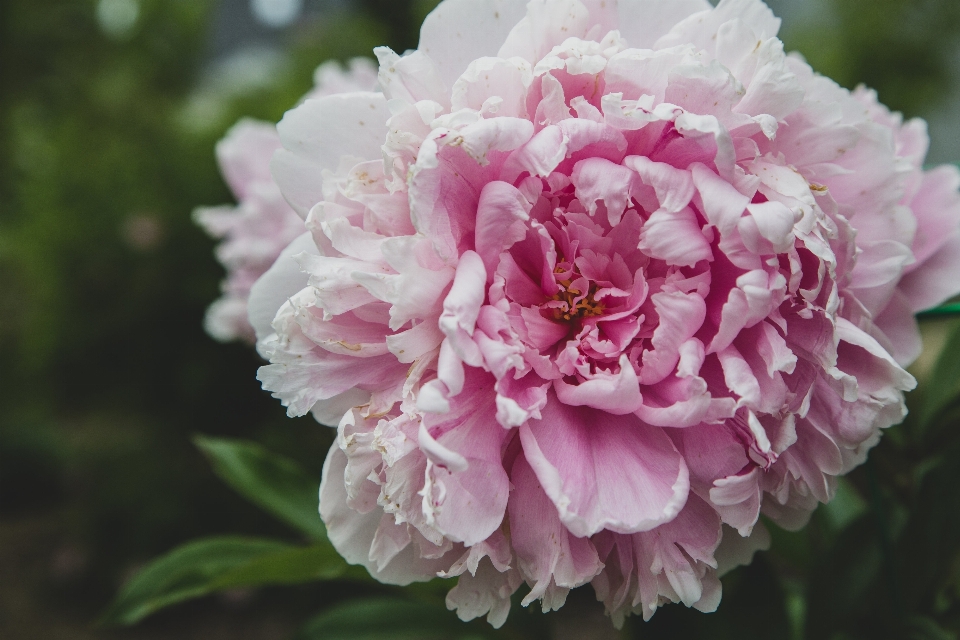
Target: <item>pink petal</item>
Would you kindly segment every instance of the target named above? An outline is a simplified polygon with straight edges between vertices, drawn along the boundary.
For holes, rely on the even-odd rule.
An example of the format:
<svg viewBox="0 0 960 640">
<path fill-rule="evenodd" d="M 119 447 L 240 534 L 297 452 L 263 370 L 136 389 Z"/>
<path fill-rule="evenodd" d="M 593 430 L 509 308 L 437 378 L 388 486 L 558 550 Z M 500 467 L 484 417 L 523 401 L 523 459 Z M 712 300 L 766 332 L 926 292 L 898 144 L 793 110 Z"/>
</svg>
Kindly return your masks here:
<svg viewBox="0 0 960 640">
<path fill-rule="evenodd" d="M 526 234 L 526 227 L 524 223 L 528 219 L 529 205 L 520 191 L 508 183 L 500 181 L 494 181 L 485 185 L 481 192 L 476 214 L 475 244 L 476 250 L 482 259 L 488 277 L 491 281 L 500 261 L 500 254 L 524 238 Z"/>
<path fill-rule="evenodd" d="M 593 23 L 588 10 L 580 0 L 531 0 L 527 5 L 526 16 L 513 27 L 499 51 L 498 56 L 505 58 L 515 56 L 521 57 L 534 64 L 541 60 L 553 47 L 560 44 L 568 38 L 583 36 Z"/>
<path fill-rule="evenodd" d="M 654 48 L 664 48 L 691 43 L 708 50 L 712 50 L 714 44 L 713 37 L 721 25 L 731 20 L 738 19 L 753 30 L 758 40 L 762 41 L 777 35 L 781 22 L 762 0 L 722 0 L 718 6 L 707 12 L 694 14 L 677 24 L 671 31 L 656 42 Z"/>
<path fill-rule="evenodd" d="M 712 8 L 706 0 L 634 0 L 619 2 L 619 29 L 622 36 L 632 48 L 649 49 L 675 25 L 689 16 Z"/>
<path fill-rule="evenodd" d="M 500 572 L 489 562 L 482 562 L 475 573 L 465 573 L 460 576 L 455 587 L 448 592 L 446 599 L 446 605 L 449 610 L 456 610 L 458 617 L 465 622 L 483 615 L 492 627 L 499 628 L 504 624 L 509 614 L 511 603 L 510 596 L 518 589 L 522 582 L 518 572 L 511 570 Z"/>
<path fill-rule="evenodd" d="M 639 380 L 626 355 L 622 355 L 619 362 L 619 373 L 611 373 L 600 371 L 575 385 L 569 384 L 562 379 L 554 380 L 554 390 L 560 402 L 572 406 L 585 406 L 618 415 L 631 414 L 642 405 L 643 401 L 639 388 Z"/>
<path fill-rule="evenodd" d="M 480 111 L 490 97 L 497 97 L 503 101 L 496 110 L 497 115 L 522 118 L 527 117 L 526 99 L 527 89 L 533 80 L 531 64 L 521 58 L 501 58 L 485 57 L 471 61 L 465 72 L 453 86 L 452 107 L 454 111 L 464 108 L 474 109 Z"/>
<path fill-rule="evenodd" d="M 889 342 L 887 349 L 901 366 L 905 367 L 910 365 L 919 357 L 922 350 L 922 342 L 918 324 L 908 300 L 901 290 L 896 290 L 893 295 L 889 304 L 874 320 L 875 324 L 885 335 Z"/>
<path fill-rule="evenodd" d="M 543 420 L 532 420 L 519 428 L 525 455 L 547 494 L 557 507 L 561 520 L 574 535 L 582 537 L 591 535 L 603 529 L 625 533 L 649 530 L 673 519 L 685 503 L 689 486 L 688 472 L 683 460 L 662 430 L 645 425 L 634 417 L 597 414 L 596 410 L 566 406 L 552 396 L 542 411 Z"/>
<path fill-rule="evenodd" d="M 916 269 L 932 256 L 944 245 L 945 241 L 955 236 L 960 225 L 960 196 L 957 191 L 960 186 L 960 171 L 956 166 L 946 165 L 925 172 L 918 192 L 910 204 L 917 218 L 918 226 L 912 249 L 917 263 L 907 268 L 908 272 Z"/>
<path fill-rule="evenodd" d="M 691 208 L 686 208 L 674 213 L 663 210 L 659 210 L 653 213 L 643 226 L 639 246 L 641 251 L 670 265 L 685 266 L 693 266 L 699 261 L 712 259 L 713 255 L 710 245 L 703 233 L 696 215 Z"/>
<path fill-rule="evenodd" d="M 400 56 L 387 47 L 375 47 L 374 52 L 378 59 L 380 69 L 378 77 L 381 89 L 388 100 L 399 99 L 412 104 L 424 100 L 431 100 L 449 109 L 449 88 L 442 79 L 435 61 L 422 51 L 415 51 Z"/>
<path fill-rule="evenodd" d="M 899 288 L 906 297 L 913 311 L 917 312 L 931 308 L 960 293 L 960 281 L 957 277 L 957 265 L 960 261 L 960 233 L 953 233 L 935 254 L 926 260 L 923 264 L 900 279 Z"/>
<path fill-rule="evenodd" d="M 629 201 L 636 174 L 628 168 L 601 158 L 594 157 L 582 160 L 575 165 L 571 178 L 576 190 L 577 197 L 587 208 L 588 214 L 595 215 L 598 201 L 603 201 L 606 208 L 610 226 L 617 226 Z"/>
<path fill-rule="evenodd" d="M 467 69 L 470 63 L 479 58 L 495 55 L 514 26 L 526 14 L 526 0 L 444 0 L 425 19 L 420 32 L 419 49 L 431 57 L 439 68 L 441 77 L 449 87 L 453 87 L 455 82 Z"/>
<path fill-rule="evenodd" d="M 249 195 L 249 187 L 258 182 L 271 181 L 269 165 L 274 152 L 281 148 L 280 138 L 275 125 L 256 121 L 251 119 L 243 119 L 233 126 L 216 146 L 216 153 L 219 165 L 229 186 L 238 199 L 242 200 Z"/>
<path fill-rule="evenodd" d="M 432 580 L 445 564 L 442 559 L 422 559 L 411 544 L 393 556 L 387 565 L 379 568 L 376 561 L 370 559 L 371 546 L 382 523 L 383 511 L 374 510 L 366 514 L 361 514 L 347 507 L 343 478 L 347 457 L 336 444 L 331 447 L 324 465 L 320 489 L 320 516 L 325 524 L 330 541 L 347 562 L 364 566 L 379 581 L 389 584 L 404 585 Z"/>
<path fill-rule="evenodd" d="M 380 157 L 382 144 L 387 132 L 386 124 L 389 114 L 384 96 L 378 93 L 350 93 L 308 100 L 286 114 L 277 127 L 284 149 L 277 152 L 271 165 L 273 176 L 287 200 L 303 218 L 315 204 L 323 199 L 321 172 L 325 170 L 337 170 L 343 155 L 366 160 Z"/>
<path fill-rule="evenodd" d="M 685 294 L 680 292 L 668 293 L 660 292 L 651 297 L 659 318 L 659 323 L 651 339 L 653 349 L 645 352 L 642 359 L 643 363 L 640 373 L 643 384 L 648 385 L 661 381 L 674 370 L 680 361 L 682 345 L 688 341 L 701 327 L 706 315 L 706 308 L 703 298 L 695 293 Z"/>
<path fill-rule="evenodd" d="M 699 209 L 703 212 L 709 223 L 717 227 L 721 234 L 725 236 L 731 233 L 735 229 L 749 202 L 749 198 L 738 191 L 728 182 L 719 177 L 716 173 L 698 162 L 691 167 L 692 178 L 698 193 L 696 202 Z"/>
<path fill-rule="evenodd" d="M 514 489 L 509 505 L 511 541 L 518 558 L 518 567 L 527 581 L 533 585 L 531 591 L 523 600 L 524 606 L 544 596 L 550 588 L 562 590 L 564 597 L 567 590 L 583 585 L 599 573 L 603 566 L 589 539 L 574 537 L 560 520 L 556 508 L 545 493 L 533 470 L 523 456 L 519 456 L 513 467 L 511 478 Z"/>
<path fill-rule="evenodd" d="M 754 556 L 757 551 L 770 549 L 771 539 L 768 529 L 760 522 L 759 526 L 755 526 L 748 537 L 743 537 L 734 530 L 728 527 L 724 526 L 722 540 L 715 553 L 715 557 L 718 563 L 717 572 L 719 578 L 738 566 L 747 565 L 751 563 Z"/>
<path fill-rule="evenodd" d="M 443 458 L 436 457 L 427 467 L 427 482 L 423 492 L 423 507 L 428 521 L 438 528 L 449 539 L 470 546 L 487 538 L 500 526 L 506 509 L 509 490 L 509 481 L 500 456 L 501 446 L 507 433 L 496 421 L 495 395 L 492 376 L 471 368 L 463 393 L 450 400 L 450 410 L 447 414 L 425 416 L 423 423 L 426 430 L 439 446 L 462 457 L 467 468 L 451 468 Z"/>
<path fill-rule="evenodd" d="M 759 516 L 761 497 L 761 490 L 758 480 L 759 470 L 755 468 L 748 473 L 726 477 L 716 480 L 709 493 L 710 501 L 717 509 L 724 523 L 735 528 L 741 536 L 749 536 Z"/>
<path fill-rule="evenodd" d="M 280 307 L 293 295 L 307 286 L 307 275 L 303 273 L 294 257 L 304 252 L 318 253 L 310 233 L 305 233 L 292 242 L 281 254 L 271 268 L 252 286 L 248 303 L 248 311 L 250 323 L 255 329 L 259 340 L 273 332 L 271 325 Z"/>
</svg>

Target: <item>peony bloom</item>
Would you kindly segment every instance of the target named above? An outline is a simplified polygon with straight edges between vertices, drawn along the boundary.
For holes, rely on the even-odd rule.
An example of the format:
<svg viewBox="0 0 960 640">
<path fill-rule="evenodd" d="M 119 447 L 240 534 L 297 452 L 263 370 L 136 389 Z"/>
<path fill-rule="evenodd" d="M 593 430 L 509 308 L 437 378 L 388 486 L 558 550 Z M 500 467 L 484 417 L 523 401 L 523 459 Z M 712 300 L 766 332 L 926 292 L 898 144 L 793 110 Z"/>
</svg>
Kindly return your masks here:
<svg viewBox="0 0 960 640">
<path fill-rule="evenodd" d="M 324 469 L 319 508 L 336 549 L 383 582 L 399 584 L 441 576 L 460 576 L 447 601 L 465 620 L 485 614 L 494 626 L 504 623 L 513 593 L 526 584 L 525 605 L 540 599 L 545 611 L 561 607 L 570 588 L 590 583 L 617 625 L 631 612 L 648 618 L 667 601 L 712 611 L 720 601 L 719 573 L 766 543 L 759 513 L 788 528 L 802 527 L 817 504 L 832 499 L 836 478 L 861 463 L 884 429 L 904 418 L 903 393 L 916 383 L 903 368 L 920 348 L 914 314 L 960 291 L 960 173 L 951 167 L 922 171 L 928 138 L 922 121 L 902 122 L 866 90 L 846 91 L 782 50 L 778 20 L 760 0 L 608 0 L 445 0 L 423 24 L 419 49 L 403 56 L 378 48 L 380 93 L 348 93 L 307 101 L 284 116 L 272 176 L 307 227 L 252 289 L 249 310 L 265 365 L 258 378 L 295 416 L 312 412 L 320 422 L 340 425 Z"/>
<path fill-rule="evenodd" d="M 273 263 L 287 245 L 305 231 L 303 221 L 288 205 L 271 177 L 269 167 L 272 156 L 281 146 L 274 124 L 245 119 L 237 123 L 217 145 L 216 154 L 223 175 L 239 205 L 201 208 L 195 212 L 195 219 L 212 237 L 225 240 L 217 247 L 217 258 L 229 273 L 222 284 L 223 296 L 209 307 L 205 320 L 205 328 L 210 335 L 221 342 L 241 339 L 251 342 L 256 338 L 248 320 L 247 303 L 251 286 Z M 338 93 L 373 90 L 377 84 L 377 70 L 370 60 L 358 58 L 350 61 L 346 70 L 333 61 L 320 65 L 314 74 L 315 87 L 305 98 L 317 98 Z"/>
</svg>

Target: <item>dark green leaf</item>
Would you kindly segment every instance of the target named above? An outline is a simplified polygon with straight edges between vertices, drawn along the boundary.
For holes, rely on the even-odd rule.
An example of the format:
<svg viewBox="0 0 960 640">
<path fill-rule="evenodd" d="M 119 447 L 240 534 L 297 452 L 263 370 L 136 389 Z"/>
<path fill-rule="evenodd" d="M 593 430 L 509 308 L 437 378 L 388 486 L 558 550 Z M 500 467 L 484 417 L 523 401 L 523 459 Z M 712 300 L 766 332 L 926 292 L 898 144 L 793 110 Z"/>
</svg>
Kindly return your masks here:
<svg viewBox="0 0 960 640">
<path fill-rule="evenodd" d="M 230 537 L 194 541 L 155 561 L 136 576 L 124 590 L 104 617 L 106 624 L 132 624 L 160 609 L 175 603 L 231 588 L 295 584 L 357 574 L 328 543 L 307 547 L 295 547 L 272 540 Z"/>
<path fill-rule="evenodd" d="M 242 495 L 313 539 L 322 540 L 326 539 L 325 529 L 318 513 L 318 495 L 319 479 L 310 478 L 295 462 L 266 450 L 258 444 L 247 441 L 201 436 L 196 436 L 193 441 L 208 458 L 218 476 Z"/>
<path fill-rule="evenodd" d="M 835 497 L 829 502 L 820 506 L 817 512 L 832 532 L 840 532 L 868 510 L 868 505 L 853 484 L 846 477 L 838 477 Z"/>
<path fill-rule="evenodd" d="M 478 631 L 474 625 L 466 625 L 442 606 L 391 598 L 379 598 L 349 602 L 335 607 L 312 619 L 304 628 L 298 638 L 304 640 L 472 640 L 490 636 L 489 628 Z"/>
<path fill-rule="evenodd" d="M 219 590 L 243 586 L 290 584 L 295 584 L 313 581 L 335 579 L 347 573 L 351 568 L 330 544 L 322 544 L 316 546 L 285 549 L 258 557 L 243 565 L 235 568 L 216 579 L 212 584 L 213 589 Z M 364 576 L 370 575 L 363 571 Z"/>
<path fill-rule="evenodd" d="M 107 624 L 129 625 L 166 606 L 210 593 L 215 590 L 217 580 L 263 557 L 293 549 L 288 544 L 272 540 L 236 537 L 220 537 L 191 542 L 154 561 L 134 577 L 124 588 L 101 620 Z"/>
</svg>

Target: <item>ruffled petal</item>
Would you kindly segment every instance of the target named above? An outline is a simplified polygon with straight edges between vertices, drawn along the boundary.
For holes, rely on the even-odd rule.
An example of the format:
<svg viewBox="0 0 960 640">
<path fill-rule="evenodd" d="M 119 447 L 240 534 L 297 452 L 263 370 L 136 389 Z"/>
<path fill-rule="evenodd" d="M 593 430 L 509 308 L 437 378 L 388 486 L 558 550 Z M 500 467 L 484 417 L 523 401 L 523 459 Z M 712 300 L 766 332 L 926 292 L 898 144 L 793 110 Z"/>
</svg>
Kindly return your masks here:
<svg viewBox="0 0 960 640">
<path fill-rule="evenodd" d="M 525 455 L 547 494 L 557 507 L 561 519 L 574 536 L 589 536 L 603 529 L 625 533 L 649 530 L 673 519 L 686 501 L 689 484 L 687 465 L 661 429 L 645 425 L 633 416 L 603 415 L 599 421 L 596 414 L 588 409 L 566 406 L 552 396 L 542 411 L 542 420 L 532 420 L 519 429 Z"/>
</svg>

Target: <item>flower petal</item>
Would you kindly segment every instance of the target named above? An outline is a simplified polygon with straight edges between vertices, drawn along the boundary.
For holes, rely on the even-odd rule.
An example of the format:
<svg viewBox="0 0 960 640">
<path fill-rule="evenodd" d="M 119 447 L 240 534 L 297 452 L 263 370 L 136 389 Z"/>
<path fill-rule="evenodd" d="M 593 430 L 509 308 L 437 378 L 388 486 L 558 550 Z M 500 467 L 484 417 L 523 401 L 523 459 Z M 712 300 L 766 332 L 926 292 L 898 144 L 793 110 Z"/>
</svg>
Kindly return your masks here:
<svg viewBox="0 0 960 640">
<path fill-rule="evenodd" d="M 455 82 L 467 69 L 470 63 L 479 58 L 495 55 L 513 28 L 526 14 L 526 0 L 444 0 L 425 19 L 420 32 L 419 50 L 430 56 L 435 62 L 440 71 L 440 76 L 449 87 L 453 87 Z"/>
<path fill-rule="evenodd" d="M 311 254 L 320 255 L 310 233 L 304 233 L 291 243 L 279 256 L 272 267 L 252 286 L 248 303 L 248 311 L 250 323 L 254 328 L 258 339 L 262 339 L 273 332 L 271 324 L 280 308 L 290 297 L 307 286 L 308 276 L 302 272 L 298 263 L 294 257 L 306 252 Z"/>
<path fill-rule="evenodd" d="M 632 416 L 616 416 L 585 408 L 566 406 L 552 395 L 542 412 L 543 420 L 531 420 L 519 429 L 525 455 L 547 494 L 557 507 L 561 520 L 574 535 L 582 537 L 592 535 L 603 529 L 624 533 L 650 530 L 674 518 L 686 502 L 689 485 L 688 471 L 683 459 L 661 429 L 647 426 Z"/>
<path fill-rule="evenodd" d="M 369 160 L 381 157 L 381 147 L 387 132 L 386 123 L 390 115 L 384 94 L 359 92 L 328 96 L 318 99 L 309 99 L 301 105 L 287 112 L 277 127 L 284 148 L 275 154 L 271 167 L 273 176 L 290 205 L 304 218 L 314 205 L 323 200 L 322 183 L 322 170 L 337 170 L 343 157 L 353 157 L 359 160 Z"/>
</svg>

